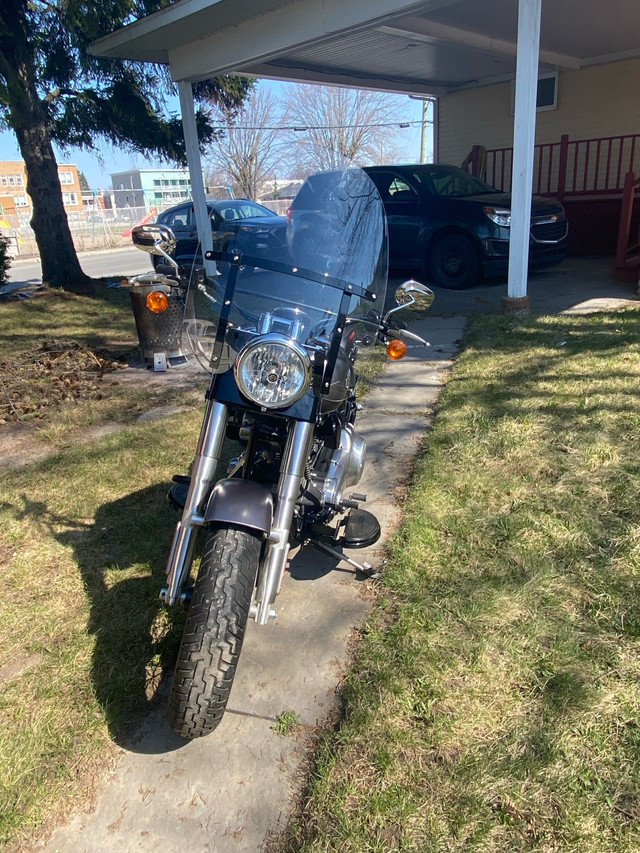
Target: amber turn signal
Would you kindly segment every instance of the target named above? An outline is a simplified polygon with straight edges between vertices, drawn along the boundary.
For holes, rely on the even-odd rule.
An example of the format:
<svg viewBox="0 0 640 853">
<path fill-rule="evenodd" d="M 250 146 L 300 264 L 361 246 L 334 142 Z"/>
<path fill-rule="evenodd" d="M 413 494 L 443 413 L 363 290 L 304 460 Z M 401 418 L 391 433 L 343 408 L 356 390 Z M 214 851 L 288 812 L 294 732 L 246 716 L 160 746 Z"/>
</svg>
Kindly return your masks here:
<svg viewBox="0 0 640 853">
<path fill-rule="evenodd" d="M 163 291 L 153 291 L 146 296 L 146 306 L 154 313 L 163 313 L 168 307 L 168 297 Z"/>
<path fill-rule="evenodd" d="M 405 342 L 398 339 L 394 339 L 387 344 L 386 351 L 389 357 L 395 360 L 400 360 L 407 354 L 407 346 Z"/>
</svg>

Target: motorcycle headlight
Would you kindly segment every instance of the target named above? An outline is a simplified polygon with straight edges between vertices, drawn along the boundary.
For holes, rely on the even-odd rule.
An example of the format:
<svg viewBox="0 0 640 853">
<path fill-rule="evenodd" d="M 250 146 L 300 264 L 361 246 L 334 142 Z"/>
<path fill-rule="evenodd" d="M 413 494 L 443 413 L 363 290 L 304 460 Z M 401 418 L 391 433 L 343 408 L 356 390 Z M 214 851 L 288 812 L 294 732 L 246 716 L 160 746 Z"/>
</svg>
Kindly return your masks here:
<svg viewBox="0 0 640 853">
<path fill-rule="evenodd" d="M 252 341 L 238 354 L 234 369 L 236 381 L 242 394 L 255 404 L 270 409 L 282 408 L 291 405 L 306 393 L 311 381 L 311 362 L 305 351 L 292 340 L 276 334 L 269 334 Z"/>
<path fill-rule="evenodd" d="M 484 213 L 496 224 L 503 227 L 510 227 L 511 223 L 511 211 L 507 209 L 503 209 L 490 207 L 484 207 Z"/>
</svg>

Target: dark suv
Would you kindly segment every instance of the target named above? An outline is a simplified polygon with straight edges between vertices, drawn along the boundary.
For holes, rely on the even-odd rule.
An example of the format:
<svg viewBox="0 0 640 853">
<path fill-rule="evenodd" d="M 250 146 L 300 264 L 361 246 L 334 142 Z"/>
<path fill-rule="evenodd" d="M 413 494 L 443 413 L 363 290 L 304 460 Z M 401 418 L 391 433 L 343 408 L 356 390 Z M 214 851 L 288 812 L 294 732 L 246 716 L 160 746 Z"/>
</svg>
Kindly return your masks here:
<svg viewBox="0 0 640 853">
<path fill-rule="evenodd" d="M 481 277 L 503 276 L 507 273 L 511 216 L 511 197 L 455 166 L 438 164 L 364 167 L 381 194 L 388 221 L 390 262 L 391 267 L 419 268 L 437 285 L 447 288 L 463 288 L 473 284 Z M 531 267 L 557 264 L 566 256 L 568 227 L 565 211 L 558 200 L 534 197 L 532 203 L 529 255 Z"/>
</svg>

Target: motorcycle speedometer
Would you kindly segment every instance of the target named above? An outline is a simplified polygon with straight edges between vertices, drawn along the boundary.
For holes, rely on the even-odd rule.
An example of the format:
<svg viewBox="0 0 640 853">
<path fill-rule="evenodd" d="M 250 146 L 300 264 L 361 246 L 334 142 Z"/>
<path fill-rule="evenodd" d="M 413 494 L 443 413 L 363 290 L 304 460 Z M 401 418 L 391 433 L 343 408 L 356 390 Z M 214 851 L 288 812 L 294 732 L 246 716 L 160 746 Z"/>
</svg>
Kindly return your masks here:
<svg viewBox="0 0 640 853">
<path fill-rule="evenodd" d="M 240 392 L 253 403 L 268 409 L 284 408 L 292 404 L 305 394 L 311 382 L 311 362 L 306 352 L 292 340 L 279 334 L 267 334 L 256 338 L 244 347 L 238 355 L 234 367 L 235 378 Z"/>
</svg>

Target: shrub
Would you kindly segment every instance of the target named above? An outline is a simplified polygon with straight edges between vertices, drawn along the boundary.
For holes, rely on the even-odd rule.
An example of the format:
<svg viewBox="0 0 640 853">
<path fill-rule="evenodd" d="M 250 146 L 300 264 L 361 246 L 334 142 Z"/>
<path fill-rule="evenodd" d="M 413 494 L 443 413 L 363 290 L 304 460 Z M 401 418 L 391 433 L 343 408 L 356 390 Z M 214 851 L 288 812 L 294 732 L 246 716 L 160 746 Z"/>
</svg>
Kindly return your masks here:
<svg viewBox="0 0 640 853">
<path fill-rule="evenodd" d="M 11 264 L 11 261 L 8 255 L 8 239 L 0 232 L 0 285 L 6 283 L 8 270 Z"/>
</svg>

